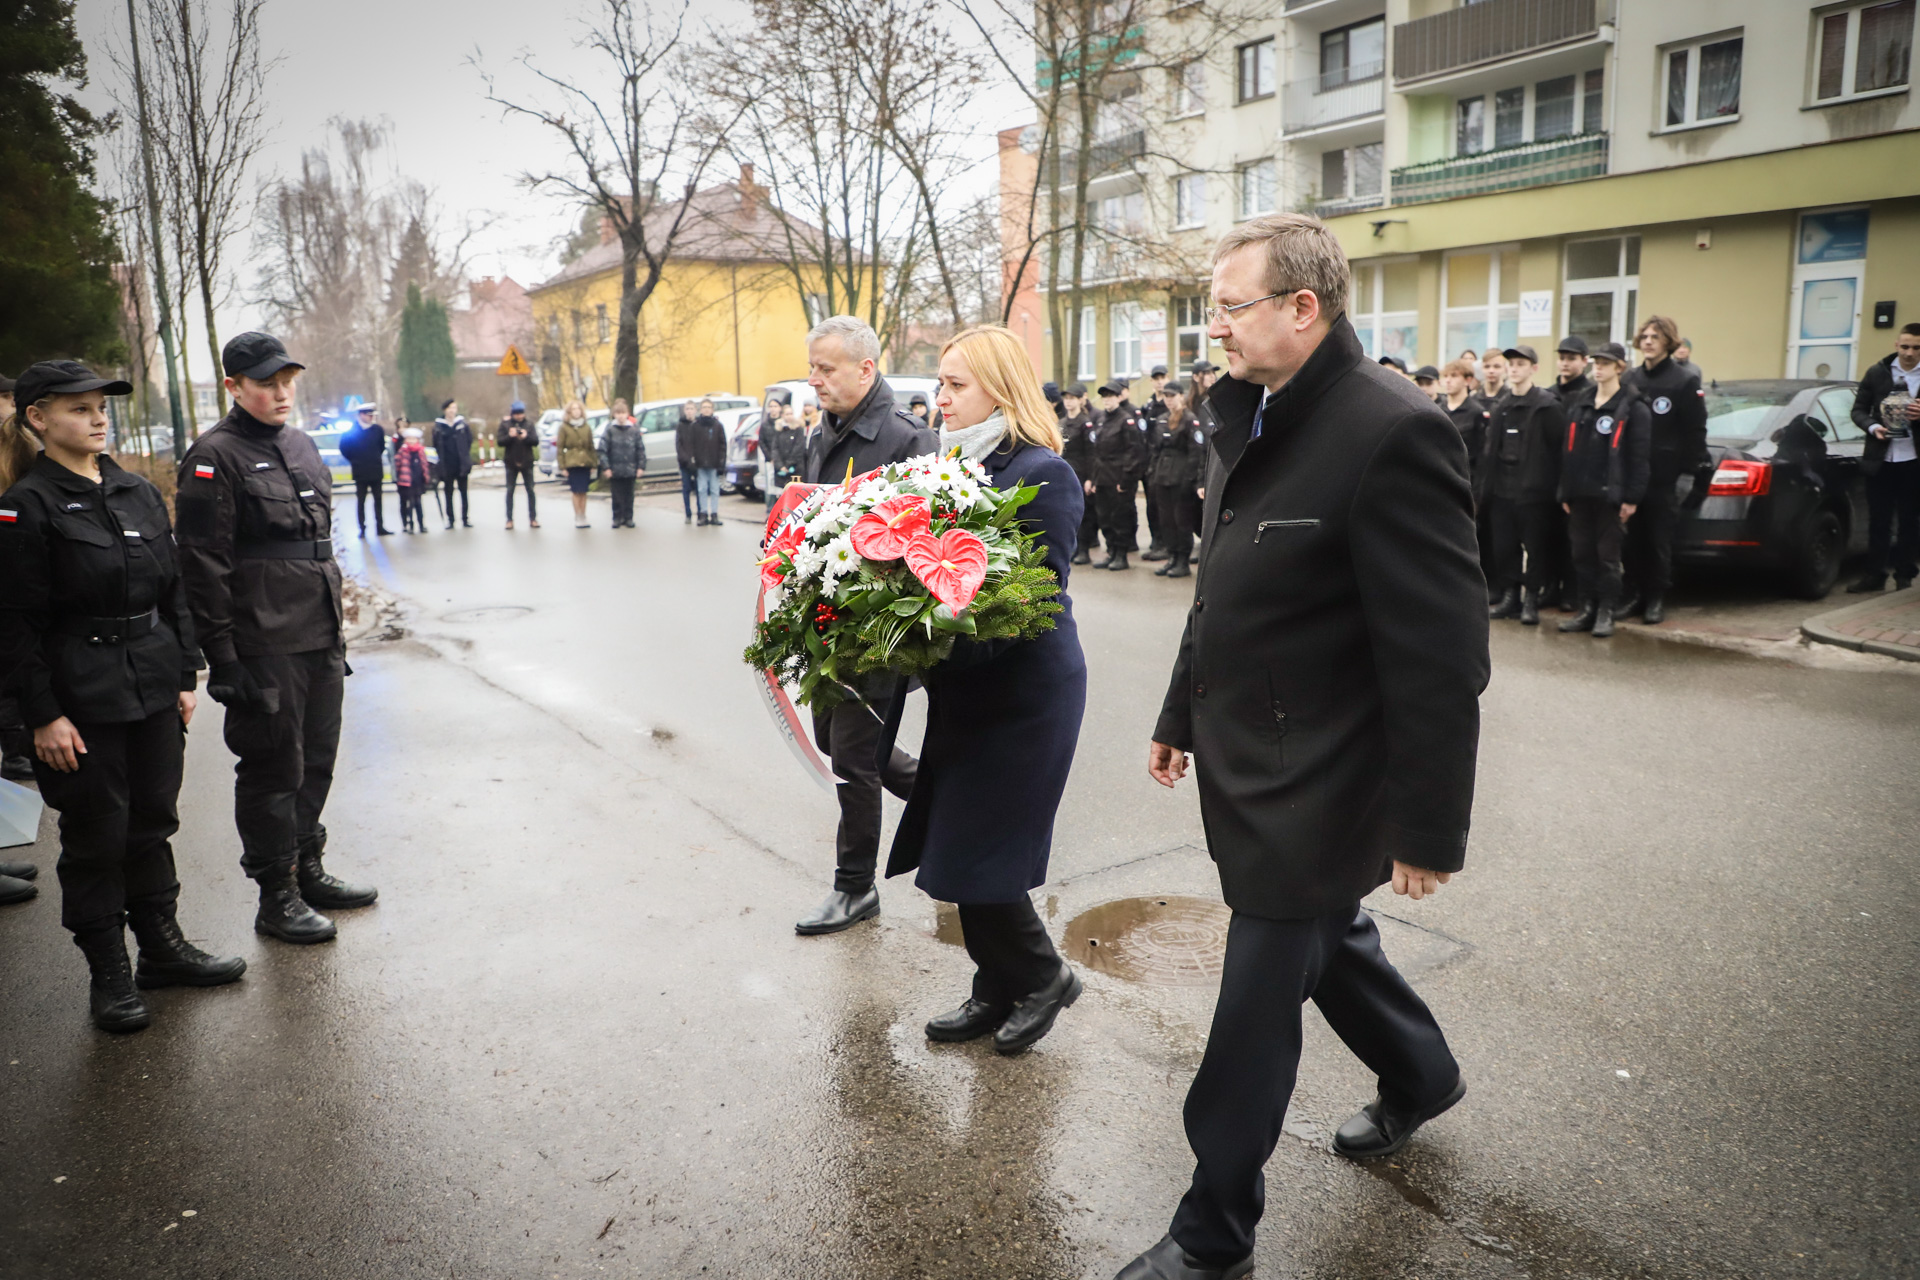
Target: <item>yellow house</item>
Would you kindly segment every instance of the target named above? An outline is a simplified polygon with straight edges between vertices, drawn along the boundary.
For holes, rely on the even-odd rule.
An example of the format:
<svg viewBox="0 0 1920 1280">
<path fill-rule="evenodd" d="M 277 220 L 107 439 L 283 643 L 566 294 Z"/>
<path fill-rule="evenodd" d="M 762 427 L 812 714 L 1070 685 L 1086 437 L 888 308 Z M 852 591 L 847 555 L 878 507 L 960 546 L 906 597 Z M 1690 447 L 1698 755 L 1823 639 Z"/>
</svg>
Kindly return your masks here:
<svg viewBox="0 0 1920 1280">
<path fill-rule="evenodd" d="M 785 239 L 779 216 L 747 169 L 738 180 L 695 193 L 673 254 L 639 317 L 639 376 L 635 401 L 686 398 L 727 391 L 756 399 L 770 382 L 805 376 L 810 289 L 803 291 L 779 249 Z M 608 227 L 600 243 L 530 292 L 535 337 L 532 355 L 543 403 L 552 406 L 577 397 L 591 409 L 607 406 L 611 398 L 621 289 L 621 248 Z M 649 220 L 665 222 L 679 210 L 677 204 L 654 211 Z M 804 224 L 792 224 L 798 234 L 818 234 Z"/>
</svg>

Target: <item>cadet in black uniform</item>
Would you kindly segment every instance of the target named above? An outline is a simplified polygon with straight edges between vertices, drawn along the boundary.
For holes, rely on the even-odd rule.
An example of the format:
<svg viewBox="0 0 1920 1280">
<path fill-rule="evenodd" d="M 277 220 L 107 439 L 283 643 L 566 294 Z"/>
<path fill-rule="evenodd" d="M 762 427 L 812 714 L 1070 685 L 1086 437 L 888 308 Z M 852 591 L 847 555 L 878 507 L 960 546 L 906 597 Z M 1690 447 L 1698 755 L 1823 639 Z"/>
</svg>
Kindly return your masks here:
<svg viewBox="0 0 1920 1280">
<path fill-rule="evenodd" d="M 1169 558 L 1167 563 L 1155 571 L 1156 576 L 1179 578 L 1189 577 L 1194 535 L 1200 525 L 1201 511 L 1199 488 L 1205 481 L 1207 438 L 1200 417 L 1189 408 L 1187 389 L 1180 381 L 1169 381 L 1160 389 L 1159 398 L 1166 411 L 1160 448 L 1150 463 L 1149 488 L 1159 505 Z"/>
<path fill-rule="evenodd" d="M 137 988 L 221 985 L 243 975 L 244 959 L 211 957 L 185 941 L 175 917 L 179 889 L 169 838 L 177 831 L 186 724 L 193 718 L 198 657 L 164 502 L 151 482 L 122 470 L 107 456 L 106 396 L 131 394 L 130 384 L 101 378 L 74 361 L 35 363 L 18 379 L 18 410 L 0 430 L 0 564 L 0 663 L 33 731 L 36 774 L 44 801 L 60 812 L 62 921 L 89 962 L 91 1016 L 103 1030 L 125 1032 L 145 1028 L 151 1016 Z M 139 971 L 131 969 L 124 941 L 128 923 L 139 943 Z"/>
<path fill-rule="evenodd" d="M 1069 385 L 1062 394 L 1063 415 L 1059 421 L 1063 442 L 1062 456 L 1070 465 L 1081 482 L 1086 495 L 1090 498 L 1095 494 L 1093 450 L 1093 416 L 1087 405 L 1087 390 L 1083 384 L 1076 382 Z M 1087 500 L 1078 532 L 1078 540 L 1071 562 L 1077 566 L 1091 563 L 1091 551 L 1099 542 L 1097 504 Z"/>
<path fill-rule="evenodd" d="M 1650 626 L 1664 621 L 1664 598 L 1672 582 L 1672 543 L 1682 509 L 1696 510 L 1708 495 L 1713 467 L 1706 441 L 1707 417 L 1700 377 L 1669 357 L 1681 341 L 1674 320 L 1657 314 L 1642 322 L 1635 340 L 1646 361 L 1626 375 L 1625 384 L 1648 406 L 1651 424 L 1650 468 L 1647 489 L 1637 518 L 1630 523 L 1625 553 L 1626 599 L 1618 616 L 1628 618 L 1644 603 L 1644 621 Z M 1691 474 L 1694 482 L 1684 503 L 1678 494 L 1679 478 Z"/>
<path fill-rule="evenodd" d="M 377 890 L 342 882 L 324 871 L 325 827 L 319 822 L 332 779 L 340 727 L 345 665 L 340 572 L 332 554 L 330 473 L 306 433 L 287 429 L 299 365 L 271 335 L 250 331 L 227 342 L 222 359 L 233 407 L 221 422 L 198 438 L 180 464 L 176 511 L 184 581 L 196 631 L 211 667 L 207 693 L 226 706 L 225 741 L 236 756 L 235 815 L 242 846 L 242 869 L 260 885 L 256 931 L 292 943 L 316 943 L 335 937 L 334 922 L 313 910 L 361 907 L 376 901 Z"/>
<path fill-rule="evenodd" d="M 1135 497 L 1137 486 L 1147 470 L 1146 419 L 1126 398 L 1128 388 L 1116 379 L 1100 387 L 1104 413 L 1093 430 L 1094 496 L 1100 530 L 1108 552 L 1107 558 L 1093 567 L 1118 571 L 1130 568 L 1128 553 L 1137 550 L 1138 511 Z"/>
<path fill-rule="evenodd" d="M 1146 475 L 1150 477 L 1165 439 L 1166 427 L 1166 409 L 1159 394 L 1170 378 L 1165 365 L 1155 365 L 1149 374 L 1153 389 L 1146 404 L 1139 410 L 1144 418 L 1147 449 Z M 1149 548 L 1140 556 L 1143 561 L 1160 562 L 1169 560 L 1167 515 L 1160 506 L 1159 497 L 1149 477 L 1145 485 L 1145 502 L 1149 532 Z"/>
<path fill-rule="evenodd" d="M 1533 382 L 1538 360 L 1532 347 L 1521 345 L 1504 350 L 1512 393 L 1498 400 L 1491 409 L 1485 463 L 1487 508 L 1492 556 L 1490 584 L 1499 595 L 1488 616 L 1497 619 L 1519 617 L 1524 625 L 1537 625 L 1539 600 L 1551 560 L 1550 542 L 1554 517 L 1561 514 L 1557 505 L 1558 469 L 1566 419 L 1556 395 Z"/>
<path fill-rule="evenodd" d="M 1646 488 L 1649 466 L 1649 415 L 1646 405 L 1620 383 L 1629 361 L 1620 344 L 1605 343 L 1593 355 L 1596 389 L 1569 406 L 1571 415 L 1561 467 L 1559 497 L 1568 520 L 1581 606 L 1578 614 L 1558 624 L 1561 632 L 1590 631 L 1595 638 L 1612 636 L 1621 587 L 1621 553 L 1625 522 L 1633 517 Z"/>
<path fill-rule="evenodd" d="M 1556 505 L 1551 508 L 1547 565 L 1542 587 L 1542 601 L 1554 603 L 1570 613 L 1580 608 L 1580 596 L 1566 514 Z M 1589 370 L 1589 350 L 1587 342 L 1577 334 L 1562 339 L 1557 349 L 1557 377 L 1551 389 L 1569 414 L 1576 405 L 1592 398 L 1595 384 Z"/>
</svg>

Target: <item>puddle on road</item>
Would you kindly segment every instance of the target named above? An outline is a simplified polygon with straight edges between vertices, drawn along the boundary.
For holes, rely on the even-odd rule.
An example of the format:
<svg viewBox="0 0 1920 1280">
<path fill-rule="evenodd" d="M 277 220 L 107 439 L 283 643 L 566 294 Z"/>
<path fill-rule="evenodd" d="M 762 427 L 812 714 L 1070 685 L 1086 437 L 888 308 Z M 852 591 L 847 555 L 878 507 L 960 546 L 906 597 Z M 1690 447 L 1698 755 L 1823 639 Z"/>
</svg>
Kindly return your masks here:
<svg viewBox="0 0 1920 1280">
<path fill-rule="evenodd" d="M 496 605 L 455 610 L 441 616 L 441 621 L 456 624 L 493 622 L 517 619 L 531 613 L 533 608 L 526 606 Z"/>
<path fill-rule="evenodd" d="M 1183 896 L 1120 899 L 1095 906 L 1068 922 L 1064 946 L 1069 959 L 1114 977 L 1159 986 L 1207 986 L 1219 982 L 1231 912 L 1222 902 Z"/>
</svg>

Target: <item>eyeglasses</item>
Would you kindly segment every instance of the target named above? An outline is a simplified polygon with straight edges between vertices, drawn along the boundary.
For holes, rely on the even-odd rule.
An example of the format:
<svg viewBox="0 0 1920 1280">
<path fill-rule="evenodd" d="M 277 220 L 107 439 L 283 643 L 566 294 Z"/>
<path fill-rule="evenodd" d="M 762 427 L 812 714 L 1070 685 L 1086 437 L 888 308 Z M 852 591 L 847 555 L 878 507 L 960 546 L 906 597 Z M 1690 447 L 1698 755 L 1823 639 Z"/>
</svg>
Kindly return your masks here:
<svg viewBox="0 0 1920 1280">
<path fill-rule="evenodd" d="M 1217 323 L 1231 323 L 1234 314 L 1261 302 L 1283 298 L 1300 291 L 1302 286 L 1272 293 L 1240 304 L 1224 305 L 1217 304 L 1206 309 L 1203 315 L 1209 325 Z"/>
</svg>

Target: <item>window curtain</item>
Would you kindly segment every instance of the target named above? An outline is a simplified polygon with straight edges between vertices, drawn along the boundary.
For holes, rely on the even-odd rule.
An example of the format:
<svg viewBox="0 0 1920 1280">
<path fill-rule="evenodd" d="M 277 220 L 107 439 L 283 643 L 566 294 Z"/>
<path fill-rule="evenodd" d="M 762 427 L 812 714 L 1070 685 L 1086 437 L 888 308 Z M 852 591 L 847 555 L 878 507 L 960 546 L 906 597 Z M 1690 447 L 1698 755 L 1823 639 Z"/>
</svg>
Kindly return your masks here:
<svg viewBox="0 0 1920 1280">
<path fill-rule="evenodd" d="M 1854 92 L 1861 93 L 1898 86 L 1908 82 L 1916 7 L 1915 0 L 1898 0 L 1861 10 L 1858 51 Z"/>
<path fill-rule="evenodd" d="M 1702 121 L 1739 114 L 1739 106 L 1743 40 L 1734 39 L 1702 47 L 1700 51 L 1699 87 L 1696 119 Z"/>
</svg>

